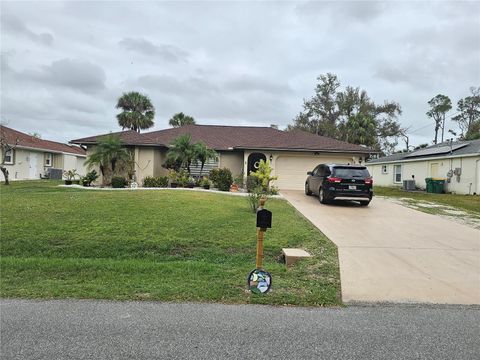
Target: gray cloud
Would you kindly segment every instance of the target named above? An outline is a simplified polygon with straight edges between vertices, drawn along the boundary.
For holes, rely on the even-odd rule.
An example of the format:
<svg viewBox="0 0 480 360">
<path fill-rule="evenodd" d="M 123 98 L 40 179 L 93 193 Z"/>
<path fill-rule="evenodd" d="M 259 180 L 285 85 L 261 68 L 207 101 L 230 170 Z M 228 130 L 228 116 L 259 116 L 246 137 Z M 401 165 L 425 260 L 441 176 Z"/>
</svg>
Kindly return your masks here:
<svg viewBox="0 0 480 360">
<path fill-rule="evenodd" d="M 140 53 L 148 56 L 152 56 L 159 57 L 167 61 L 172 62 L 176 62 L 187 61 L 189 54 L 188 52 L 176 46 L 164 44 L 155 44 L 152 42 L 143 38 L 126 38 L 118 42 L 120 46 L 127 50 Z"/>
<path fill-rule="evenodd" d="M 38 70 L 24 71 L 21 76 L 43 83 L 50 85 L 70 88 L 82 92 L 97 92 L 105 88 L 106 75 L 103 69 L 97 65 L 86 61 L 74 59 L 62 59 L 52 62 L 52 65 L 43 66 Z"/>
<path fill-rule="evenodd" d="M 44 32 L 42 33 L 36 33 L 29 29 L 18 17 L 11 15 L 4 15 L 2 12 L 1 21 L 2 32 L 5 31 L 11 32 L 29 38 L 29 39 L 49 46 L 53 44 L 54 38 L 52 34 Z"/>
<path fill-rule="evenodd" d="M 351 20 L 363 23 L 367 23 L 373 21 L 383 13 L 387 7 L 386 2 L 376 1 L 318 1 L 312 0 L 297 6 L 297 13 L 302 16 L 317 17 L 321 14 L 326 14 L 337 21 L 340 20 Z"/>
</svg>

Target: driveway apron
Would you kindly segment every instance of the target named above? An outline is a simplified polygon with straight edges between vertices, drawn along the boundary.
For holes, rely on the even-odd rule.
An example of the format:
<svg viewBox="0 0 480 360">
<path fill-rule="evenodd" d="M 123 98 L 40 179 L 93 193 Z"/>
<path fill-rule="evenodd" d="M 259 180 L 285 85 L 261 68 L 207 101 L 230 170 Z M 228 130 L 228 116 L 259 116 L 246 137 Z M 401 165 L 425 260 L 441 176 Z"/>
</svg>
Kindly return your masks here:
<svg viewBox="0 0 480 360">
<path fill-rule="evenodd" d="M 301 213 L 338 246 L 343 302 L 384 302 L 405 303 L 480 304 L 480 231 L 439 217 L 410 209 L 381 198 L 374 198 L 368 207 L 361 207 L 352 202 L 347 202 L 329 205 L 320 205 L 318 198 L 307 196 L 299 191 L 282 191 L 282 195 Z"/>
</svg>

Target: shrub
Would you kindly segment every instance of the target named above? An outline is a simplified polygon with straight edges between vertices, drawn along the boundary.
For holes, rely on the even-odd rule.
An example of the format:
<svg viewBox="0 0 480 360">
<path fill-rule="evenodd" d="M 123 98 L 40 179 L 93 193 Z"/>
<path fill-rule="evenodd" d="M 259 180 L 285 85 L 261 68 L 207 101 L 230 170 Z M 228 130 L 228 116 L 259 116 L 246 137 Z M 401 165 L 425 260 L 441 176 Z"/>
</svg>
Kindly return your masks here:
<svg viewBox="0 0 480 360">
<path fill-rule="evenodd" d="M 90 186 L 92 182 L 94 182 L 99 176 L 95 170 L 91 170 L 93 171 L 88 172 L 85 176 L 81 178 L 81 181 L 82 185 L 86 186 Z"/>
<path fill-rule="evenodd" d="M 246 185 L 248 193 L 249 192 L 251 192 L 258 187 L 261 187 L 261 183 L 259 179 L 258 178 L 251 175 L 250 174 L 247 178 Z"/>
<path fill-rule="evenodd" d="M 262 196 L 266 196 L 263 192 L 263 190 L 261 186 L 259 186 L 253 189 L 248 193 L 247 200 L 249 204 L 250 208 L 253 213 L 256 213 L 257 210 L 259 205 L 259 200 L 260 200 Z"/>
<path fill-rule="evenodd" d="M 217 188 L 221 191 L 229 191 L 230 189 L 231 184 L 233 183 L 233 179 L 232 174 L 230 170 L 226 168 L 222 168 L 224 169 L 214 169 L 214 177 L 212 180 L 212 171 L 210 174 L 210 178 L 211 180 Z"/>
<path fill-rule="evenodd" d="M 271 171 L 272 173 L 273 169 L 270 165 L 270 161 L 266 161 L 266 162 L 262 159 L 259 164 L 257 171 L 251 173 L 250 175 L 257 178 L 260 182 L 264 192 L 268 193 L 269 191 L 269 186 L 271 181 L 273 180 L 277 180 L 278 176 L 271 176 Z"/>
<path fill-rule="evenodd" d="M 126 178 L 124 177 L 118 176 L 116 176 L 112 178 L 112 188 L 124 188 L 127 186 L 128 182 Z"/>
<path fill-rule="evenodd" d="M 219 177 L 219 175 L 220 169 L 216 168 L 215 168 L 211 170 L 210 169 L 209 177 L 213 184 L 216 184 Z"/>
<path fill-rule="evenodd" d="M 165 188 L 163 187 L 168 187 L 169 180 L 167 176 L 153 177 L 148 177 L 144 178 L 143 183 L 143 187 L 160 187 Z"/>
</svg>

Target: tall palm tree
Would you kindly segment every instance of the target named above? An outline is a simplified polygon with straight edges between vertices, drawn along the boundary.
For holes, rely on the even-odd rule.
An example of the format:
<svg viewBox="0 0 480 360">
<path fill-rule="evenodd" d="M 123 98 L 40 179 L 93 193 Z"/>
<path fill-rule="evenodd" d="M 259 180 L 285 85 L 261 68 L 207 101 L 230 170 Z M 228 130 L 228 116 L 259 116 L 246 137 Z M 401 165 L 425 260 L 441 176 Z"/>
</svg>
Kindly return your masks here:
<svg viewBox="0 0 480 360">
<path fill-rule="evenodd" d="M 186 115 L 182 112 L 181 112 L 174 115 L 173 116 L 169 121 L 169 125 L 173 127 L 179 127 L 187 125 L 193 125 L 196 123 L 193 117 Z"/>
<path fill-rule="evenodd" d="M 108 177 L 113 176 L 119 164 L 130 160 L 130 154 L 127 149 L 122 146 L 121 138 L 113 135 L 107 135 L 99 140 L 97 145 L 89 156 L 85 164 L 89 169 L 94 166 L 98 166 L 102 175 L 102 185 L 109 184 Z"/>
<path fill-rule="evenodd" d="M 168 151 L 167 156 L 170 161 L 177 161 L 181 163 L 182 167 L 186 168 L 190 175 L 190 165 L 194 160 L 196 155 L 195 152 L 195 145 L 191 141 L 191 134 L 185 134 L 178 137 L 173 140 L 170 145 L 170 149 Z"/>
<path fill-rule="evenodd" d="M 216 157 L 217 153 L 212 149 L 207 147 L 204 143 L 199 142 L 194 145 L 195 147 L 194 152 L 195 150 L 195 155 L 194 162 L 200 162 L 201 166 L 200 173 L 200 178 L 202 175 L 203 169 L 205 164 L 208 160 Z"/>
<path fill-rule="evenodd" d="M 148 96 L 135 92 L 129 92 L 123 94 L 118 100 L 116 108 L 124 110 L 121 113 L 117 114 L 118 124 L 124 129 L 130 129 L 139 132 L 141 130 L 151 128 L 154 124 L 155 109 Z"/>
</svg>

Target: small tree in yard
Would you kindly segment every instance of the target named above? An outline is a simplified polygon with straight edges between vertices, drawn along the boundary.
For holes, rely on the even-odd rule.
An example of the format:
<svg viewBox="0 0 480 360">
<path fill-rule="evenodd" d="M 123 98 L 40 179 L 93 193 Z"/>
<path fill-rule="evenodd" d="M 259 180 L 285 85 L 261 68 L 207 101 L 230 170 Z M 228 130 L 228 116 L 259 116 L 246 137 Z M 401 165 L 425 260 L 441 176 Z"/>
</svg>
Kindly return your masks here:
<svg viewBox="0 0 480 360">
<path fill-rule="evenodd" d="M 266 161 L 266 162 L 262 159 L 260 161 L 258 169 L 254 172 L 251 172 L 250 175 L 257 178 L 261 184 L 263 191 L 267 193 L 269 192 L 270 184 L 271 181 L 275 180 L 279 177 L 273 176 L 272 178 L 271 173 L 273 169 L 270 165 L 270 161 Z"/>
<path fill-rule="evenodd" d="M 90 168 L 94 166 L 98 166 L 102 175 L 102 185 L 109 184 L 109 181 L 117 169 L 121 167 L 122 164 L 130 160 L 130 155 L 127 149 L 123 147 L 120 138 L 113 135 L 109 135 L 102 138 L 98 143 L 92 154 L 90 154 L 85 164 Z"/>
<path fill-rule="evenodd" d="M 3 129 L 4 128 L 0 128 L 0 148 L 2 155 L 1 153 L 0 165 L 0 169 L 4 176 L 5 181 L 4 183 L 5 185 L 9 185 L 9 172 L 5 165 L 8 154 L 9 152 L 13 157 L 13 151 L 16 147 L 18 143 L 18 139 L 15 140 L 14 144 L 9 144 L 7 138 L 7 137 Z"/>
<path fill-rule="evenodd" d="M 190 166 L 195 158 L 195 150 L 196 146 L 191 141 L 192 139 L 190 134 L 186 134 L 176 138 L 172 141 L 171 146 L 167 154 L 167 160 L 171 162 L 180 162 L 182 167 L 187 169 L 189 176 L 190 174 Z"/>
<path fill-rule="evenodd" d="M 216 152 L 212 149 L 207 147 L 206 145 L 200 142 L 194 145 L 195 147 L 194 151 L 195 153 L 195 157 L 194 162 L 200 162 L 201 166 L 200 173 L 200 177 L 202 177 L 203 169 L 205 164 L 209 159 L 213 159 L 217 156 Z"/>
</svg>

